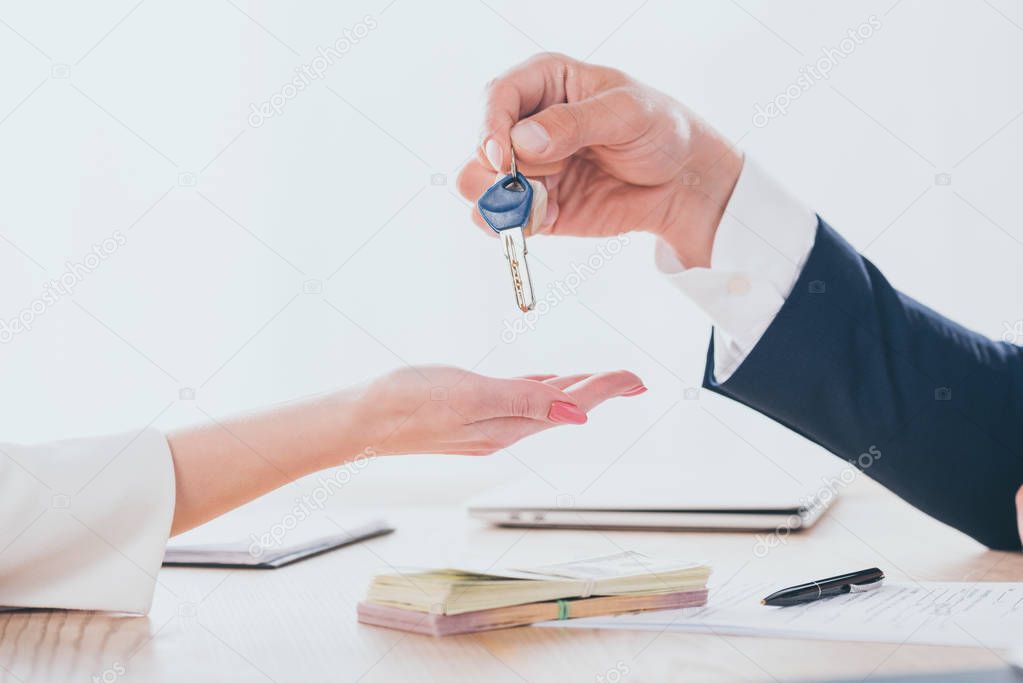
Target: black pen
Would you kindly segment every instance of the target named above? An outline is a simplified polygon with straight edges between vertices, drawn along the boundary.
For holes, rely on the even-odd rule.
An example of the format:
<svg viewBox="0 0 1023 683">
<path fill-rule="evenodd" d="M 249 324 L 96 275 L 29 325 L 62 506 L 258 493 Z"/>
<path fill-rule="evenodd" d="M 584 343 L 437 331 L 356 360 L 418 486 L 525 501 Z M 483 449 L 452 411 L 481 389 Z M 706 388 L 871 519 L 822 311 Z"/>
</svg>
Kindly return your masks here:
<svg viewBox="0 0 1023 683">
<path fill-rule="evenodd" d="M 869 590 L 879 587 L 885 577 L 883 571 L 875 567 L 786 588 L 773 593 L 762 600 L 761 604 L 769 606 L 788 606 L 802 604 L 824 598 L 852 592 Z"/>
</svg>

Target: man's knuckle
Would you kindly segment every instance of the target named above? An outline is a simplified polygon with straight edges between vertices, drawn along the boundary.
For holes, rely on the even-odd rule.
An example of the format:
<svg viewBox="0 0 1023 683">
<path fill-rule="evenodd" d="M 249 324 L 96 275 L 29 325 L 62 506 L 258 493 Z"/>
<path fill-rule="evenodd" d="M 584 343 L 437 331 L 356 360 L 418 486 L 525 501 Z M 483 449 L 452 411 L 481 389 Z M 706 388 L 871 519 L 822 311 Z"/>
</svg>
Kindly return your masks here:
<svg viewBox="0 0 1023 683">
<path fill-rule="evenodd" d="M 575 61 L 566 55 L 555 51 L 543 51 L 533 55 L 529 60 L 530 62 L 535 64 L 540 63 L 572 63 Z"/>
<path fill-rule="evenodd" d="M 506 77 L 500 76 L 490 80 L 486 85 L 484 91 L 488 102 L 493 103 L 509 91 L 515 88 Z"/>
<path fill-rule="evenodd" d="M 617 69 L 610 67 L 599 67 L 599 72 L 607 85 L 612 86 L 622 85 L 631 83 L 631 78 L 625 73 Z"/>
</svg>

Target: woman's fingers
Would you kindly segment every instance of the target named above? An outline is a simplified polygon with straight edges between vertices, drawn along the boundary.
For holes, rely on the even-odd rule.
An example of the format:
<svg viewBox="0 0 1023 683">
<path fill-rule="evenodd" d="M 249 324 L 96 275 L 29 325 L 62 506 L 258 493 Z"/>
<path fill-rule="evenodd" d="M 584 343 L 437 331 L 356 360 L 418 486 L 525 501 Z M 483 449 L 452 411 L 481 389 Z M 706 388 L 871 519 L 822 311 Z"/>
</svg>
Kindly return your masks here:
<svg viewBox="0 0 1023 683">
<path fill-rule="evenodd" d="M 481 377 L 479 382 L 473 382 L 470 399 L 474 404 L 467 407 L 467 415 L 474 422 L 499 418 L 526 418 L 542 422 L 560 424 L 582 424 L 586 422 L 588 412 L 608 399 L 620 396 L 633 396 L 647 391 L 641 379 L 632 372 L 621 370 L 591 375 L 584 378 L 567 377 L 563 383 L 568 389 L 564 390 L 553 381 L 541 382 L 524 379 L 495 379 Z"/>
<path fill-rule="evenodd" d="M 581 409 L 588 412 L 608 399 L 620 396 L 634 396 L 645 392 L 646 388 L 640 378 L 632 372 L 621 370 L 594 375 L 571 387 L 567 392 L 577 403 Z"/>
<path fill-rule="evenodd" d="M 558 389 L 564 390 L 581 381 L 591 377 L 594 373 L 582 373 L 577 374 L 562 376 L 554 374 L 542 374 L 526 375 L 518 377 L 517 379 L 525 379 L 534 381 L 543 382 Z"/>
<path fill-rule="evenodd" d="M 629 371 L 616 371 L 598 374 L 583 374 L 552 378 L 542 383 L 555 388 L 570 387 L 566 393 L 573 398 L 581 409 L 590 410 L 606 400 L 619 396 L 634 396 L 647 391 L 639 377 Z M 465 426 L 476 438 L 484 441 L 484 450 L 491 452 L 511 445 L 524 438 L 557 425 L 557 421 L 518 416 L 495 416 Z"/>
<path fill-rule="evenodd" d="M 544 381 L 548 384 L 562 390 L 566 390 L 573 385 L 592 376 L 592 373 L 586 373 L 564 376 L 553 376 Z"/>
<path fill-rule="evenodd" d="M 587 421 L 586 415 L 573 398 L 559 389 L 542 382 L 520 379 L 498 379 L 482 377 L 472 384 L 467 397 L 466 415 L 474 422 L 496 418 L 527 418 L 543 422 L 581 424 Z"/>
</svg>

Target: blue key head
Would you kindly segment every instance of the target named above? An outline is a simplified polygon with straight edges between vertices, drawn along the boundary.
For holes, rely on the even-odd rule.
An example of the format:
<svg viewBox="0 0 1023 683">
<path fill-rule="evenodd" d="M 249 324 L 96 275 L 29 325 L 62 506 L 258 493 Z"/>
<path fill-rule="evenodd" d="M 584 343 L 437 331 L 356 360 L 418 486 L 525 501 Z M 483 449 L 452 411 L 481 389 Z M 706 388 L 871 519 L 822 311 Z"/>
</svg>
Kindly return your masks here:
<svg viewBox="0 0 1023 683">
<path fill-rule="evenodd" d="M 489 226 L 498 233 L 506 229 L 525 226 L 529 218 L 533 194 L 533 188 L 522 174 L 504 176 L 484 193 L 476 203 L 481 215 Z"/>
</svg>

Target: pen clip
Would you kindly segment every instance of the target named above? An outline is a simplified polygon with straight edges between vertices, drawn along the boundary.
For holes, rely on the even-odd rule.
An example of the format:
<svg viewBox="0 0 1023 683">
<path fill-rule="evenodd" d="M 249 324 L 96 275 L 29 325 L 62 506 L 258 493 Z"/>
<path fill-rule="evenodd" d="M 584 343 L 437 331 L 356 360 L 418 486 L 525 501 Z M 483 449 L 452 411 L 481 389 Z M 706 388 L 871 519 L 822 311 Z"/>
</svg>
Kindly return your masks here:
<svg viewBox="0 0 1023 683">
<path fill-rule="evenodd" d="M 850 593 L 861 592 L 867 592 L 876 589 L 880 587 L 884 579 L 883 577 L 882 577 L 870 582 L 859 584 L 849 584 Z"/>
</svg>

